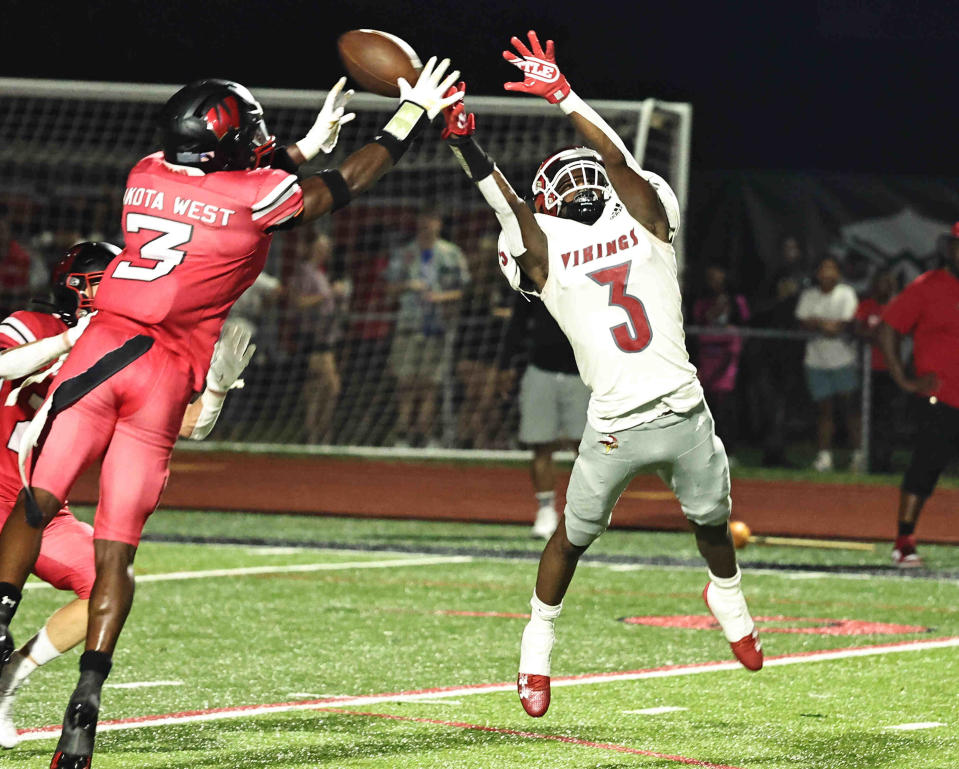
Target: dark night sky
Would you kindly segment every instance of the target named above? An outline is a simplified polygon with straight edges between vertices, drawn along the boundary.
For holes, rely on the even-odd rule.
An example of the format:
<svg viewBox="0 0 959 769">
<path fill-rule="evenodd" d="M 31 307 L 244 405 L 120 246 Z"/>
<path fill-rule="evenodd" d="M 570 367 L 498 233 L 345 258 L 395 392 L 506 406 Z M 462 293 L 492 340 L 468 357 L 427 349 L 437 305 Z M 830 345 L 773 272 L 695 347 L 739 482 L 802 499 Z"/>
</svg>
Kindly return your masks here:
<svg viewBox="0 0 959 769">
<path fill-rule="evenodd" d="M 143 82 L 183 83 L 202 76 L 227 77 L 251 86 L 326 89 L 342 71 L 335 54 L 336 36 L 350 28 L 371 27 L 393 32 L 409 41 L 423 58 L 433 53 L 452 57 L 475 93 L 502 95 L 501 84 L 515 71 L 498 56 L 509 37 L 533 27 L 556 40 L 560 64 L 576 90 L 586 98 L 636 99 L 651 96 L 693 103 L 694 170 L 768 168 L 955 175 L 955 133 L 959 107 L 959 4 L 924 0 L 833 0 L 634 3 L 599 0 L 486 1 L 428 0 L 412 3 L 360 0 L 337 3 L 320 0 L 125 0 L 89 0 L 83 3 L 6 0 L 2 18 L 0 75 Z"/>
</svg>

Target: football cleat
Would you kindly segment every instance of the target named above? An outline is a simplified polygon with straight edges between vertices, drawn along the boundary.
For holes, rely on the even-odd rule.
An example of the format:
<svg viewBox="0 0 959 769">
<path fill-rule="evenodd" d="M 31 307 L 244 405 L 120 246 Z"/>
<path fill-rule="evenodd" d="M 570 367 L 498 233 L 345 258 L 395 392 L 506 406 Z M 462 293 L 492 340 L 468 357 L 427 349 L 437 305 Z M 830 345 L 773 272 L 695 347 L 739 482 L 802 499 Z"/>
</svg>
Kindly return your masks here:
<svg viewBox="0 0 959 769">
<path fill-rule="evenodd" d="M 517 688 L 521 704 L 528 715 L 535 718 L 541 717 L 547 712 L 550 702 L 550 676 L 519 673 L 517 683 Z"/>
<path fill-rule="evenodd" d="M 703 599 L 712 614 L 724 629 L 727 624 L 736 623 L 742 624 L 744 619 L 752 629 L 737 640 L 729 642 L 731 650 L 738 661 L 748 670 L 757 671 L 763 667 L 763 653 L 757 630 L 750 617 L 743 598 L 741 608 L 734 610 L 715 608 L 709 602 L 709 588 L 713 583 L 709 581 L 703 591 Z"/>
<path fill-rule="evenodd" d="M 916 550 L 916 539 L 914 535 L 907 536 L 898 536 L 895 542 L 894 548 L 891 555 L 893 562 L 896 567 L 905 569 L 912 568 L 921 568 L 923 565 L 922 561 Z"/>
<path fill-rule="evenodd" d="M 94 688 L 80 684 L 74 692 L 67 706 L 61 736 L 49 769 L 87 769 L 91 766 L 100 700 L 99 687 Z"/>
<path fill-rule="evenodd" d="M 13 721 L 13 708 L 17 690 L 21 682 L 14 683 L 12 672 L 13 665 L 4 665 L 0 678 L 0 747 L 7 749 L 15 747 L 20 741 L 18 733 Z"/>
</svg>

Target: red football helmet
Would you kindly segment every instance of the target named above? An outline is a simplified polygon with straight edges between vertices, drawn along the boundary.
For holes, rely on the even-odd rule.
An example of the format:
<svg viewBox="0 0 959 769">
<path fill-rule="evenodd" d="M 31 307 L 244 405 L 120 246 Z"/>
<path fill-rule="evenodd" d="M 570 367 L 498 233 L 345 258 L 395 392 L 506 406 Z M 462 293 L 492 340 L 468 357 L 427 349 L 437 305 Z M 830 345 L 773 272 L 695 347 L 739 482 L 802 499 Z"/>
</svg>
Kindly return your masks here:
<svg viewBox="0 0 959 769">
<path fill-rule="evenodd" d="M 532 186 L 535 207 L 537 212 L 592 224 L 599 218 L 606 203 L 612 197 L 612 189 L 600 155 L 587 147 L 566 147 L 545 158 L 537 171 Z M 576 193 L 571 201 L 564 202 L 564 198 L 572 192 Z"/>
</svg>

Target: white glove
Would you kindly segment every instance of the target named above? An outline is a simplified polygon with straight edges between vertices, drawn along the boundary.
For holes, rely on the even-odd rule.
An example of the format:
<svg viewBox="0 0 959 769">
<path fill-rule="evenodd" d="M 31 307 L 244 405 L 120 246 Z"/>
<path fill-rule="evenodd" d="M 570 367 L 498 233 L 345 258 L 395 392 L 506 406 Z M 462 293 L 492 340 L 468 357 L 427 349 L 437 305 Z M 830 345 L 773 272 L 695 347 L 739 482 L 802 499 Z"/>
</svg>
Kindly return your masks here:
<svg viewBox="0 0 959 769">
<path fill-rule="evenodd" d="M 238 383 L 239 378 L 254 354 L 256 346 L 250 343 L 251 333 L 239 324 L 227 322 L 215 346 L 206 380 L 207 389 L 215 393 L 222 394 L 235 387 L 242 387 L 242 383 Z"/>
<path fill-rule="evenodd" d="M 454 70 L 440 83 L 440 79 L 451 63 L 449 59 L 444 59 L 436 65 L 437 59 L 434 55 L 424 65 L 415 85 L 411 86 L 404 78 L 399 78 L 397 82 L 400 92 L 400 102 L 408 101 L 421 107 L 431 121 L 440 111 L 463 98 L 464 92 L 459 89 L 446 98 L 444 95 L 454 83 L 458 81 L 460 74 L 459 70 Z"/>
<path fill-rule="evenodd" d="M 74 326 L 67 329 L 64 333 L 64 335 L 70 348 L 74 346 L 76 342 L 85 330 L 96 312 L 91 312 L 79 318 Z"/>
<path fill-rule="evenodd" d="M 352 112 L 344 114 L 345 108 L 349 100 L 355 93 L 353 89 L 342 91 L 347 79 L 345 75 L 330 89 L 314 124 L 307 134 L 294 145 L 308 162 L 321 150 L 328 155 L 333 150 L 337 142 L 340 129 L 343 125 L 354 119 L 356 115 Z"/>
</svg>

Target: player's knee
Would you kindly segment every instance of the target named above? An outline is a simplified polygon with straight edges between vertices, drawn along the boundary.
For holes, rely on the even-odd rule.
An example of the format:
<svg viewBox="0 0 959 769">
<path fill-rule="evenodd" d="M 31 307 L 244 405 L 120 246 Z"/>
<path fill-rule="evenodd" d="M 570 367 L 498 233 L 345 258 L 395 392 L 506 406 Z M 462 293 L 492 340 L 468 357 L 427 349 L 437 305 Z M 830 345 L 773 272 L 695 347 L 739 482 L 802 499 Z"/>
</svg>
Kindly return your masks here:
<svg viewBox="0 0 959 769">
<path fill-rule="evenodd" d="M 32 487 L 31 491 L 32 503 L 28 497 L 27 490 L 22 488 L 17 498 L 16 509 L 19 514 L 26 515 L 29 508 L 32 504 L 39 513 L 41 520 L 41 527 L 46 527 L 63 506 L 63 502 L 46 489 Z"/>
<path fill-rule="evenodd" d="M 730 516 L 731 510 L 731 498 L 727 494 L 718 498 L 702 499 L 690 504 L 683 504 L 683 511 L 686 517 L 694 526 L 703 527 L 724 527 Z"/>
<path fill-rule="evenodd" d="M 574 548 L 581 552 L 587 548 L 605 532 L 607 524 L 600 522 L 587 521 L 575 515 L 567 508 L 564 517 L 565 540 Z"/>
</svg>

